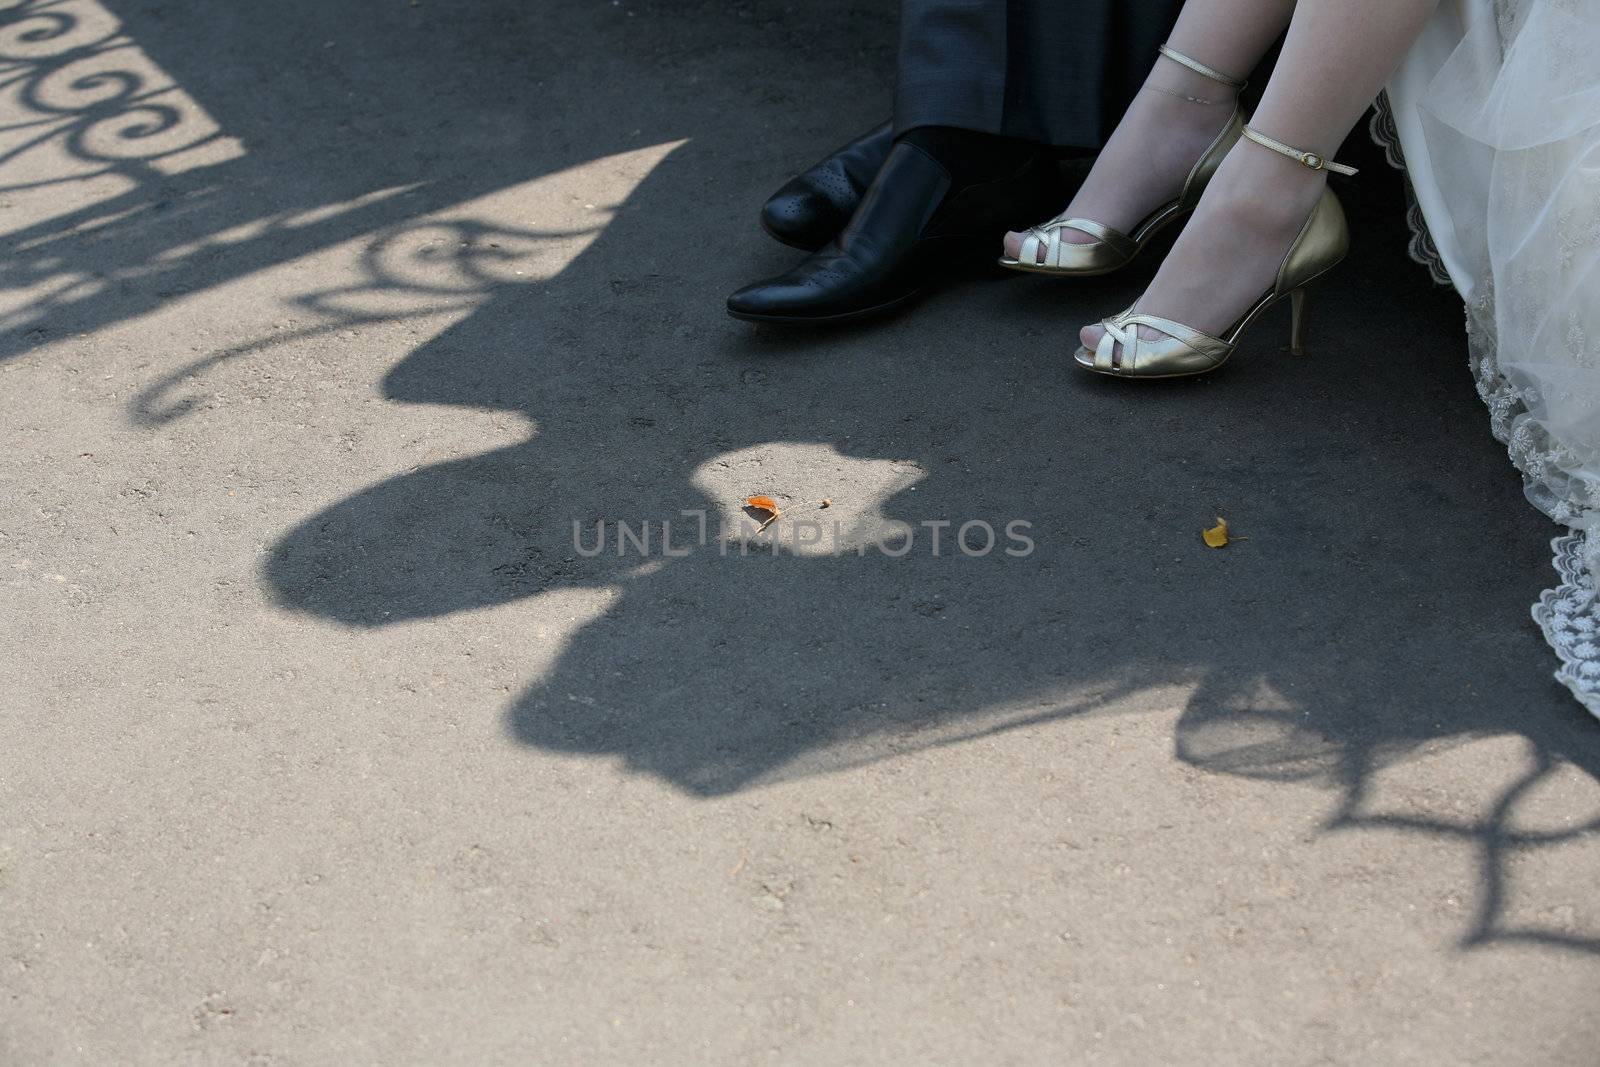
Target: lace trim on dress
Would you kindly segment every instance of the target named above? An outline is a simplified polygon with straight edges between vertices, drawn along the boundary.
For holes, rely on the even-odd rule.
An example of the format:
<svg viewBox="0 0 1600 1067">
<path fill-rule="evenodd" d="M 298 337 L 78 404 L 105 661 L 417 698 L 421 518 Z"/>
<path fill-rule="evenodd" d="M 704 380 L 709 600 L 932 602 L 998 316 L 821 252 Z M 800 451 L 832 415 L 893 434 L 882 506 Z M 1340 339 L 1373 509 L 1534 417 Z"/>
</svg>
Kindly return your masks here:
<svg viewBox="0 0 1600 1067">
<path fill-rule="evenodd" d="M 1592 575 L 1600 569 L 1600 539 L 1592 534 L 1600 515 L 1600 485 L 1568 473 L 1577 466 L 1568 449 L 1550 435 L 1542 422 L 1532 417 L 1522 392 L 1499 370 L 1495 321 L 1495 289 L 1487 277 L 1480 282 L 1481 295 L 1466 308 L 1470 366 L 1479 395 L 1489 410 L 1492 433 L 1507 446 L 1510 459 L 1523 476 L 1525 492 L 1530 502 L 1554 520 L 1574 529 L 1551 541 L 1559 584 L 1543 593 L 1531 614 L 1562 663 L 1555 675 L 1595 717 L 1600 717 L 1600 604 Z"/>
<path fill-rule="evenodd" d="M 1579 701 L 1593 714 L 1600 718 L 1600 623 L 1595 614 L 1595 586 L 1584 558 L 1590 553 L 1587 532 L 1575 532 L 1553 539 L 1555 565 L 1561 581 L 1557 588 L 1545 592 L 1532 610 L 1533 617 L 1563 664 L 1554 677 L 1570 689 Z"/>
<path fill-rule="evenodd" d="M 1530 412 L 1527 399 L 1499 368 L 1493 273 L 1478 278 L 1476 299 L 1465 308 L 1469 348 L 1469 364 L 1478 394 L 1488 408 L 1493 435 L 1507 446 L 1511 460 L 1522 475 L 1528 500 L 1557 522 L 1573 529 L 1552 541 L 1558 585 L 1542 594 L 1531 614 L 1562 663 L 1554 677 L 1569 689 L 1588 711 L 1600 718 L 1600 604 L 1593 575 L 1600 572 L 1600 523 L 1600 484 L 1568 473 L 1581 466 Z M 1407 176 L 1407 223 L 1412 235 L 1408 250 L 1411 258 L 1427 268 L 1437 284 L 1450 284 L 1450 280 Z M 1392 166 L 1405 171 L 1405 160 L 1388 95 L 1380 95 L 1368 130 Z M 1568 342 L 1582 347 L 1588 340 L 1580 337 Z"/>
<path fill-rule="evenodd" d="M 1411 236 L 1407 252 L 1414 261 L 1426 267 L 1435 283 L 1442 286 L 1452 284 L 1407 175 L 1405 181 L 1407 203 L 1406 220 Z M 1405 174 L 1405 160 L 1387 91 L 1379 94 L 1369 126 L 1369 133 L 1373 141 L 1384 150 L 1386 160 L 1391 166 Z"/>
</svg>

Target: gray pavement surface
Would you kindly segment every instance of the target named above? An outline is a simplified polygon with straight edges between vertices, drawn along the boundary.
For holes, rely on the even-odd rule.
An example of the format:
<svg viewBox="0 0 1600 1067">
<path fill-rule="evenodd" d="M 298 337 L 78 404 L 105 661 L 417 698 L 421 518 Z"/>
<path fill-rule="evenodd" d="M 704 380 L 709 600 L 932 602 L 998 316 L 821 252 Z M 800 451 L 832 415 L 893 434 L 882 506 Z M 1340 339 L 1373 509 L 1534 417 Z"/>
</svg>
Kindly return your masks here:
<svg viewBox="0 0 1600 1067">
<path fill-rule="evenodd" d="M 895 31 L 888 1 L 278 0 L 275 4 L 14 0 L 0 9 L 0 902 L 0 1064 L 684 1063 L 1589 1064 L 1600 1062 L 1600 728 L 1559 689 L 1527 608 L 1548 581 L 1550 525 L 1530 508 L 1471 388 L 1458 303 L 1405 257 L 1401 183 L 1356 139 L 1369 170 L 1348 189 L 1358 236 L 1352 261 L 1315 297 L 1311 356 L 1290 359 L 1277 316 L 1214 378 L 1147 389 L 1085 378 L 1065 360 L 1076 325 L 1126 305 L 1151 268 L 1078 285 L 974 279 L 869 327 L 798 336 L 728 321 L 721 296 L 795 257 L 758 234 L 754 212 L 771 187 L 886 111 Z M 1030 522 L 1031 555 L 932 553 L 927 526 L 903 558 L 857 549 L 891 522 Z M 577 551 L 572 524 L 659 522 L 704 510 L 713 539 L 680 555 Z M 779 499 L 778 546 L 723 552 L 714 537 L 753 492 Z M 1246 539 L 1214 552 L 1198 536 L 1220 511 Z M 825 518 L 823 544 L 792 535 Z"/>
</svg>

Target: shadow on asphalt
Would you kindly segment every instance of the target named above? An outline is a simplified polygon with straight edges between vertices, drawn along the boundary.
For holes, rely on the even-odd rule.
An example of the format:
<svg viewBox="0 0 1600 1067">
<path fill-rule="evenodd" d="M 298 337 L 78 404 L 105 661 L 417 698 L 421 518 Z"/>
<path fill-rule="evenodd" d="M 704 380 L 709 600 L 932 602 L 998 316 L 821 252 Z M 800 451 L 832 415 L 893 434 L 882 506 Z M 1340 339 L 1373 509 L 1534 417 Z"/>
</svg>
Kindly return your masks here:
<svg viewBox="0 0 1600 1067">
<path fill-rule="evenodd" d="M 390 13 L 347 2 L 209 6 L 182 20 L 157 4 L 110 2 L 131 37 L 247 147 L 232 161 L 168 176 L 126 142 L 110 157 L 96 138 L 141 107 L 135 80 L 73 71 L 112 44 L 11 67 L 12 89 L 67 118 L 66 150 L 128 179 L 128 191 L 12 236 L 0 282 L 11 288 L 87 274 L 101 284 L 60 291 L 0 328 L 0 359 L 57 332 L 86 331 L 353 237 L 373 234 L 369 289 L 401 288 L 384 265 L 426 212 L 631 148 L 689 139 L 646 178 L 606 231 L 562 273 L 536 286 L 504 284 L 477 263 L 498 237 L 537 239 L 538 229 L 460 228 L 455 254 L 486 298 L 470 316 L 400 359 L 381 387 L 390 401 L 514 412 L 535 421 L 538 433 L 515 446 L 385 480 L 306 520 L 271 548 L 264 579 L 284 606 L 352 626 L 376 628 L 576 589 L 614 589 L 615 600 L 503 714 L 521 744 L 615 759 L 694 794 L 712 796 L 1066 716 L 1106 714 L 1123 698 L 1167 686 L 1188 694 L 1173 742 L 1181 759 L 1210 772 L 1325 785 L 1344 799 L 1328 830 L 1371 825 L 1468 842 L 1480 859 L 1479 911 L 1464 942 L 1519 941 L 1600 953 L 1600 936 L 1508 920 L 1507 857 L 1596 833 L 1600 819 L 1545 834 L 1517 829 L 1516 803 L 1564 764 L 1600 779 L 1600 732 L 1549 677 L 1554 663 L 1526 614 L 1548 574 L 1548 527 L 1526 506 L 1469 383 L 1458 303 L 1404 257 L 1401 183 L 1367 147 L 1363 179 L 1349 190 L 1359 240 L 1351 263 L 1320 293 L 1309 360 L 1274 353 L 1277 318 L 1257 328 L 1255 352 L 1208 380 L 1143 390 L 1076 376 L 1062 357 L 1074 325 L 1127 302 L 1140 279 L 1114 277 L 1067 290 L 1033 279 L 961 286 L 900 319 L 810 338 L 745 327 L 722 318 L 722 293 L 787 261 L 752 225 L 778 143 L 791 167 L 877 115 L 856 91 L 875 75 L 831 85 L 839 68 L 891 62 L 887 4 L 639 3 L 624 20 L 582 3 L 395 5 Z M 1030 522 L 1031 555 L 801 553 L 782 545 L 727 556 L 713 543 L 674 558 L 576 552 L 572 524 L 658 522 L 728 508 L 696 478 L 744 449 L 829 446 L 841 463 L 893 464 L 915 474 L 878 505 L 890 520 Z M 1484 820 L 1383 813 L 1367 801 L 1374 774 L 1393 763 L 1493 734 L 1522 737 L 1527 769 Z M 253 349 L 208 354 L 175 370 L 132 405 L 133 418 L 153 427 L 189 414 L 175 384 Z M 0 38 L 15 55 L 71 6 L 29 0 L 0 11 Z M 596 76 L 589 58 L 605 46 L 677 92 L 654 95 Z M 1220 554 L 1200 548 L 1197 534 L 1220 508 L 1249 539 Z M 334 293 L 309 293 L 314 333 L 347 328 Z M 416 190 L 316 217 L 306 213 L 400 187 Z M 173 129 L 154 111 L 132 141 Z M 52 85 L 99 98 L 64 105 Z"/>
</svg>

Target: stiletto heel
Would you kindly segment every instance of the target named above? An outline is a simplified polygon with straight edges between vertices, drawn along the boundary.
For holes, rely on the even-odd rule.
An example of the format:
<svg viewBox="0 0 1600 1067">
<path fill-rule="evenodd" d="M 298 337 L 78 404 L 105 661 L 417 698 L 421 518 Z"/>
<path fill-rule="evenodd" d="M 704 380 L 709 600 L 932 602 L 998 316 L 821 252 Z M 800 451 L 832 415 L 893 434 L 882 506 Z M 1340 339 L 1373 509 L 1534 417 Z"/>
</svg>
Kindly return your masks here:
<svg viewBox="0 0 1600 1067">
<path fill-rule="evenodd" d="M 1305 308 L 1307 296 L 1307 290 L 1303 287 L 1292 291 L 1291 353 L 1302 357 L 1305 353 L 1304 337 L 1305 325 Z"/>
<path fill-rule="evenodd" d="M 1153 211 L 1127 235 L 1093 220 L 1062 215 L 1027 230 L 1016 258 L 1001 256 L 999 265 L 1014 270 L 1060 276 L 1085 277 L 1109 273 L 1128 265 L 1159 232 L 1191 213 L 1223 159 L 1241 137 L 1247 120 L 1236 98 L 1231 117 L 1188 174 L 1179 197 Z M 1238 92 L 1247 87 L 1247 82 L 1232 78 L 1163 44 L 1158 49 L 1161 55 L 1198 74 Z M 1095 239 L 1087 244 L 1061 240 L 1061 230 L 1074 229 Z M 1042 262 L 1038 261 L 1041 247 L 1046 251 Z"/>
<path fill-rule="evenodd" d="M 1348 223 L 1341 204 L 1331 189 L 1326 188 L 1280 265 L 1274 285 L 1220 338 L 1174 321 L 1129 310 L 1100 323 L 1105 332 L 1094 352 L 1081 345 L 1074 356 L 1078 364 L 1097 373 L 1121 377 L 1168 378 L 1197 375 L 1216 369 L 1232 355 L 1244 331 L 1269 308 L 1287 296 L 1292 299 L 1291 348 L 1297 355 L 1304 352 L 1306 288 L 1341 262 L 1350 248 Z M 1311 169 L 1354 175 L 1356 170 L 1274 140 L 1249 127 L 1244 127 L 1243 138 L 1293 159 Z M 1149 326 L 1165 335 L 1157 340 L 1146 340 L 1139 335 L 1139 326 Z"/>
</svg>

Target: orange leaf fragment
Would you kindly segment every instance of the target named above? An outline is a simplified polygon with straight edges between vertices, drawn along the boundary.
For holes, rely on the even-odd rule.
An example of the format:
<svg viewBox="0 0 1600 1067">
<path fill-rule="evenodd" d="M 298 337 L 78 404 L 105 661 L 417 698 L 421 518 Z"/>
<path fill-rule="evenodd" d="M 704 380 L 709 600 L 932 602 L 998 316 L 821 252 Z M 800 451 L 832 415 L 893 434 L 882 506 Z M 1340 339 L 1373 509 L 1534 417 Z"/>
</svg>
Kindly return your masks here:
<svg viewBox="0 0 1600 1067">
<path fill-rule="evenodd" d="M 1203 541 L 1209 548 L 1218 549 L 1225 547 L 1230 542 L 1228 522 L 1218 515 L 1217 525 L 1202 532 Z"/>
<path fill-rule="evenodd" d="M 775 522 L 781 513 L 774 498 L 760 495 L 746 498 L 745 507 L 750 510 L 767 513 L 767 517 L 761 523 L 757 531 L 758 534 Z"/>
</svg>

